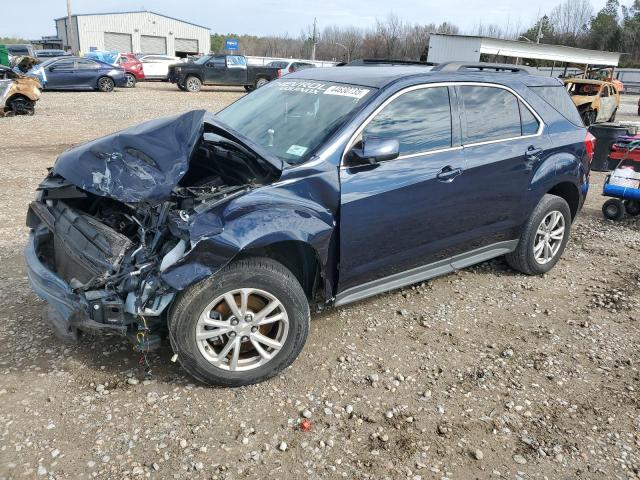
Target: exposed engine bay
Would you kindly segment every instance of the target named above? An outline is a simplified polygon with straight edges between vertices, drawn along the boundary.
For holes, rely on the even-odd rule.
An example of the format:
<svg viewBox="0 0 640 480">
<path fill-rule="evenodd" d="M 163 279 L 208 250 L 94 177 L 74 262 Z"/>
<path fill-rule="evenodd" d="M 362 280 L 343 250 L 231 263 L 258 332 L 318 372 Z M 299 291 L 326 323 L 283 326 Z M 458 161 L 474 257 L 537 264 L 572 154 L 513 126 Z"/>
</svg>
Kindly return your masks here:
<svg viewBox="0 0 640 480">
<path fill-rule="evenodd" d="M 41 263 L 63 280 L 86 307 L 86 315 L 74 315 L 64 319 L 69 325 L 68 331 L 58 333 L 77 334 L 77 330 L 109 329 L 137 340 L 139 349 L 146 351 L 159 346 L 160 336 L 143 335 L 144 345 L 140 340 L 139 331 L 152 332 L 164 326 L 163 317 L 177 292 L 161 280 L 161 274 L 181 259 L 193 247 L 189 229 L 192 218 L 254 188 L 274 181 L 279 173 L 273 166 L 238 142 L 216 133 L 201 132 L 190 153 L 186 169 L 164 198 L 150 198 L 135 202 L 121 200 L 108 194 L 104 176 L 111 168 L 107 160 L 105 170 L 93 171 L 93 184 L 79 186 L 60 175 L 55 166 L 39 187 L 37 198 L 30 206 L 27 223 L 36 233 L 36 253 Z M 125 173 L 147 178 L 150 173 L 129 162 L 120 162 L 118 169 L 135 169 Z M 120 198 L 130 198 L 124 185 L 114 185 L 111 192 L 124 192 Z M 135 157 L 152 166 L 156 159 L 146 157 L 138 150 Z M 145 192 L 133 192 L 142 198 Z M 115 155 L 107 158 L 114 162 Z"/>
</svg>

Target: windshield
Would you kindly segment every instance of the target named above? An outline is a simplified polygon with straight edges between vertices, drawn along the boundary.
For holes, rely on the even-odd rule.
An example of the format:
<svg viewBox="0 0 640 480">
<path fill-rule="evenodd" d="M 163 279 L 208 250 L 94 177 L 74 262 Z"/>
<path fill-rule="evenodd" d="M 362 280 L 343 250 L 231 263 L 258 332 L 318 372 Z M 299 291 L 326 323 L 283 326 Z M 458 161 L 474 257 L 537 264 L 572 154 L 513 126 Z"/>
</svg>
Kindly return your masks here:
<svg viewBox="0 0 640 480">
<path fill-rule="evenodd" d="M 323 142 L 348 120 L 374 89 L 373 88 L 321 81 L 307 80 L 286 80 L 282 79 L 268 84 L 252 94 L 242 98 L 217 114 L 222 121 L 289 164 L 298 164 L 306 161 Z"/>
<path fill-rule="evenodd" d="M 207 62 L 211 57 L 212 56 L 205 56 L 201 57 L 193 62 L 196 64 L 203 64 Z"/>
</svg>

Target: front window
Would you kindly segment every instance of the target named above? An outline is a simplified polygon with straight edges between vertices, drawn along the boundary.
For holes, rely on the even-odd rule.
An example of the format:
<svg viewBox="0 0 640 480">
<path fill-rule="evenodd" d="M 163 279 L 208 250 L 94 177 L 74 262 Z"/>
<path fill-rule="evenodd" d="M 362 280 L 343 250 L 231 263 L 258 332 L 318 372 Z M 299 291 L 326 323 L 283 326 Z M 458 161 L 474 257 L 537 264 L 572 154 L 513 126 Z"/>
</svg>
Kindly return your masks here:
<svg viewBox="0 0 640 480">
<path fill-rule="evenodd" d="M 204 64 L 212 57 L 210 56 L 203 56 L 196 60 L 194 63 L 200 65 Z"/>
<path fill-rule="evenodd" d="M 408 155 L 451 147 L 452 143 L 452 127 L 448 87 L 431 87 L 411 91 L 401 95 L 386 106 L 368 123 L 363 132 L 364 139 L 371 137 L 397 139 L 400 145 L 400 155 Z"/>
<path fill-rule="evenodd" d="M 322 81 L 306 80 L 281 80 L 267 84 L 255 93 L 244 97 L 218 113 L 218 117 L 225 123 L 289 164 L 298 164 L 307 160 L 323 142 L 350 118 L 360 107 L 372 92 L 374 88 Z"/>
</svg>

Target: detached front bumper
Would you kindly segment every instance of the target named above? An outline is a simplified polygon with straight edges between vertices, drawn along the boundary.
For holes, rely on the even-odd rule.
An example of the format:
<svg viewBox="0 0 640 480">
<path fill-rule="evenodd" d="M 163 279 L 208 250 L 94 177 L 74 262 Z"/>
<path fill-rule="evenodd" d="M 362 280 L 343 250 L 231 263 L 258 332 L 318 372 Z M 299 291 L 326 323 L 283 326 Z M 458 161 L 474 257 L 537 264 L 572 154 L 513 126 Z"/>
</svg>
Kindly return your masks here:
<svg viewBox="0 0 640 480">
<path fill-rule="evenodd" d="M 71 338 L 76 337 L 78 325 L 89 319 L 89 307 L 87 302 L 79 295 L 73 292 L 68 284 L 54 272 L 49 269 L 40 259 L 38 253 L 42 243 L 50 235 L 45 226 L 31 231 L 25 251 L 25 256 L 28 277 L 35 293 L 49 304 L 49 308 L 47 317 L 57 333 L 64 337 Z"/>
<path fill-rule="evenodd" d="M 78 330 L 97 332 L 107 330 L 125 336 L 127 332 L 127 327 L 123 325 L 111 325 L 98 322 L 91 317 L 92 306 L 95 311 L 105 310 L 99 300 L 90 304 L 85 296 L 74 292 L 68 283 L 41 261 L 43 254 L 43 244 L 50 239 L 50 233 L 46 226 L 40 226 L 30 232 L 29 238 L 25 250 L 25 257 L 27 268 L 27 272 L 32 288 L 37 295 L 48 303 L 46 319 L 59 337 L 70 340 L 77 340 Z"/>
</svg>

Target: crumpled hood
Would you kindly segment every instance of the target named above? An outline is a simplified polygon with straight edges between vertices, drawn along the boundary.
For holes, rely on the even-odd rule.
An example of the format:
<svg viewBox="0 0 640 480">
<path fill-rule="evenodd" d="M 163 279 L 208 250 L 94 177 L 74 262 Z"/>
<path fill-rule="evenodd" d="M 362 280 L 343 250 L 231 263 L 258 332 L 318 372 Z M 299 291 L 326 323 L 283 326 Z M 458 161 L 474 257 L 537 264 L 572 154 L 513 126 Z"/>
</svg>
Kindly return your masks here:
<svg viewBox="0 0 640 480">
<path fill-rule="evenodd" d="M 190 158 L 205 130 L 228 136 L 263 158 L 281 171 L 282 162 L 225 125 L 205 110 L 194 110 L 178 115 L 149 121 L 69 149 L 60 155 L 54 164 L 53 173 L 57 174 L 84 190 L 100 196 L 110 197 L 123 202 L 132 203 L 144 201 L 154 202 L 166 199 L 187 171 Z"/>
</svg>

